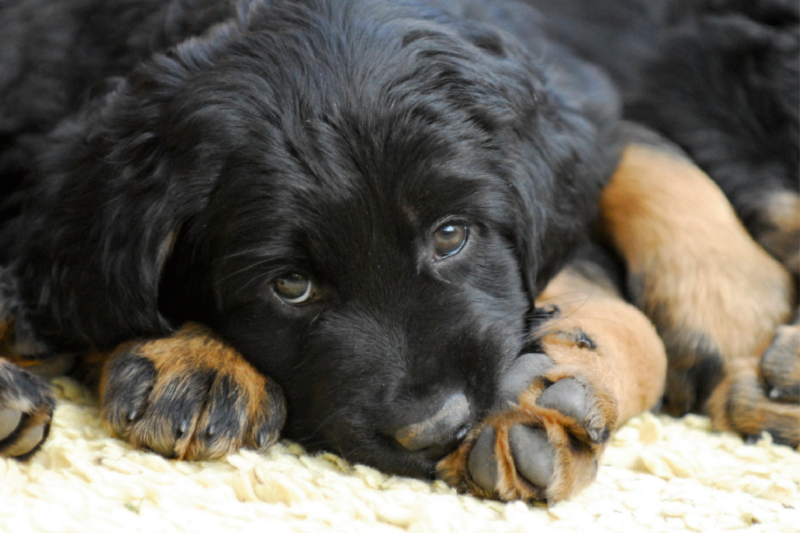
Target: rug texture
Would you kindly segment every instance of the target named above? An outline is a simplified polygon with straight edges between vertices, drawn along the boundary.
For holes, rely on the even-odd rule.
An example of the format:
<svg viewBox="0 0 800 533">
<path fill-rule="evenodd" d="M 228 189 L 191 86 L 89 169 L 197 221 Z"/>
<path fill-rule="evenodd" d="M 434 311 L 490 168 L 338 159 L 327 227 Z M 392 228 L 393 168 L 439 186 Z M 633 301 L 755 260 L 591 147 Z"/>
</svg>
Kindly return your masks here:
<svg viewBox="0 0 800 533">
<path fill-rule="evenodd" d="M 800 532 L 800 452 L 773 444 L 767 435 L 755 445 L 745 445 L 737 435 L 712 433 L 707 418 L 691 415 L 680 420 L 643 413 L 615 433 L 595 484 L 576 497 L 551 507 L 514 502 L 506 504 L 459 495 L 441 482 L 432 483 L 386 475 L 365 466 L 350 464 L 333 454 L 307 455 L 299 445 L 282 441 L 265 454 L 242 451 L 219 461 L 192 463 L 167 460 L 155 454 L 139 451 L 112 437 L 99 425 L 97 400 L 72 380 L 60 378 L 53 381 L 59 399 L 50 437 L 41 451 L 26 464 L 0 458 L 0 531 L 9 533 L 238 532 L 460 532 L 662 532 L 688 531 Z"/>
</svg>

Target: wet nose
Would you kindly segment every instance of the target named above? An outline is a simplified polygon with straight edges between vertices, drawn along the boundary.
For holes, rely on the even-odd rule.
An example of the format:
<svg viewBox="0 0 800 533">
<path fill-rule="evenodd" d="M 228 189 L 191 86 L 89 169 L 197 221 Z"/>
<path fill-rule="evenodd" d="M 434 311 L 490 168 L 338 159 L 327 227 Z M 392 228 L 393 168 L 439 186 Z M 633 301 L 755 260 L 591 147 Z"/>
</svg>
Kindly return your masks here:
<svg viewBox="0 0 800 533">
<path fill-rule="evenodd" d="M 406 425 L 395 431 L 394 438 L 407 450 L 413 452 L 421 452 L 430 459 L 437 460 L 443 457 L 456 448 L 468 431 L 471 424 L 471 414 L 469 402 L 463 393 L 454 393 L 440 400 L 439 407 L 431 409 L 429 404 L 432 400 L 427 400 L 427 409 L 419 409 L 423 411 L 433 412 L 433 414 L 420 421 Z"/>
</svg>

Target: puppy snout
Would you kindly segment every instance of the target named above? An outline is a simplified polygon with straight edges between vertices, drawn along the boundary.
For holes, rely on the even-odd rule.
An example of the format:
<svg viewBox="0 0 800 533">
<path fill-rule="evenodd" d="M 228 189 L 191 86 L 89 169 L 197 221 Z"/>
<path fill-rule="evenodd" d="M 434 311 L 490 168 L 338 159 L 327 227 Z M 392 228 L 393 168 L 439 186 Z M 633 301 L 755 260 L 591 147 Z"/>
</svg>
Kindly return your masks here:
<svg viewBox="0 0 800 533">
<path fill-rule="evenodd" d="M 465 395 L 459 392 L 450 395 L 439 401 L 439 405 L 432 408 L 423 404 L 433 401 L 430 399 L 424 400 L 411 408 L 434 413 L 420 421 L 405 425 L 394 432 L 395 439 L 407 450 L 411 452 L 422 452 L 428 459 L 437 460 L 456 448 L 466 434 L 471 424 L 472 417 L 469 403 Z"/>
</svg>

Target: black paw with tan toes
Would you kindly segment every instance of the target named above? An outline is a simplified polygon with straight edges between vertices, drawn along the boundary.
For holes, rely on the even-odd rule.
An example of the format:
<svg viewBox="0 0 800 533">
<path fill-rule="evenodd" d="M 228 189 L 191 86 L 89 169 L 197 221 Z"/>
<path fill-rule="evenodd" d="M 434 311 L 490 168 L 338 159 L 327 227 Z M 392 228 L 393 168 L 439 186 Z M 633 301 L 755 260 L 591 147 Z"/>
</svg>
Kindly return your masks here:
<svg viewBox="0 0 800 533">
<path fill-rule="evenodd" d="M 259 373 L 234 350 L 201 326 L 189 325 L 170 337 L 143 342 L 127 343 L 111 354 L 103 369 L 100 387 L 102 420 L 112 431 L 135 446 L 152 450 L 167 457 L 191 460 L 216 459 L 244 447 L 261 451 L 276 441 L 285 421 L 286 411 L 284 396 L 279 386 Z"/>
<path fill-rule="evenodd" d="M 55 399 L 49 384 L 43 379 L 6 360 L 0 359 L 0 457 L 12 457 L 23 460 L 34 454 L 40 447 L 48 435 L 55 406 Z"/>
<path fill-rule="evenodd" d="M 579 367 L 568 365 L 557 365 L 545 354 L 525 354 L 518 359 L 501 388 L 505 405 L 471 431 L 459 448 L 438 464 L 439 475 L 453 486 L 479 496 L 504 500 L 535 500 L 553 503 L 573 495 L 592 482 L 596 476 L 600 459 L 617 421 L 618 412 L 616 401 L 595 376 Z"/>
</svg>

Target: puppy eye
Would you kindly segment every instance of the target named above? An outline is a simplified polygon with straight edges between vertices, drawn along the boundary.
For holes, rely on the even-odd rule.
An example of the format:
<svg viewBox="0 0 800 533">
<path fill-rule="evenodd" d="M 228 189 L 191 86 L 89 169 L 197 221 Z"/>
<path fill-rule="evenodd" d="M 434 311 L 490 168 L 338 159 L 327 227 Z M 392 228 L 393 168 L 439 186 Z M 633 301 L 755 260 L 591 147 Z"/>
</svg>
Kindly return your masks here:
<svg viewBox="0 0 800 533">
<path fill-rule="evenodd" d="M 435 230 L 433 234 L 433 242 L 435 254 L 438 259 L 442 259 L 453 255 L 459 252 L 464 246 L 467 240 L 468 234 L 468 229 L 465 225 L 450 223 L 446 223 Z"/>
<path fill-rule="evenodd" d="M 273 282 L 273 289 L 277 296 L 287 303 L 294 305 L 301 305 L 310 303 L 317 300 L 319 296 L 310 278 L 298 273 L 292 273 L 276 278 Z"/>
</svg>

